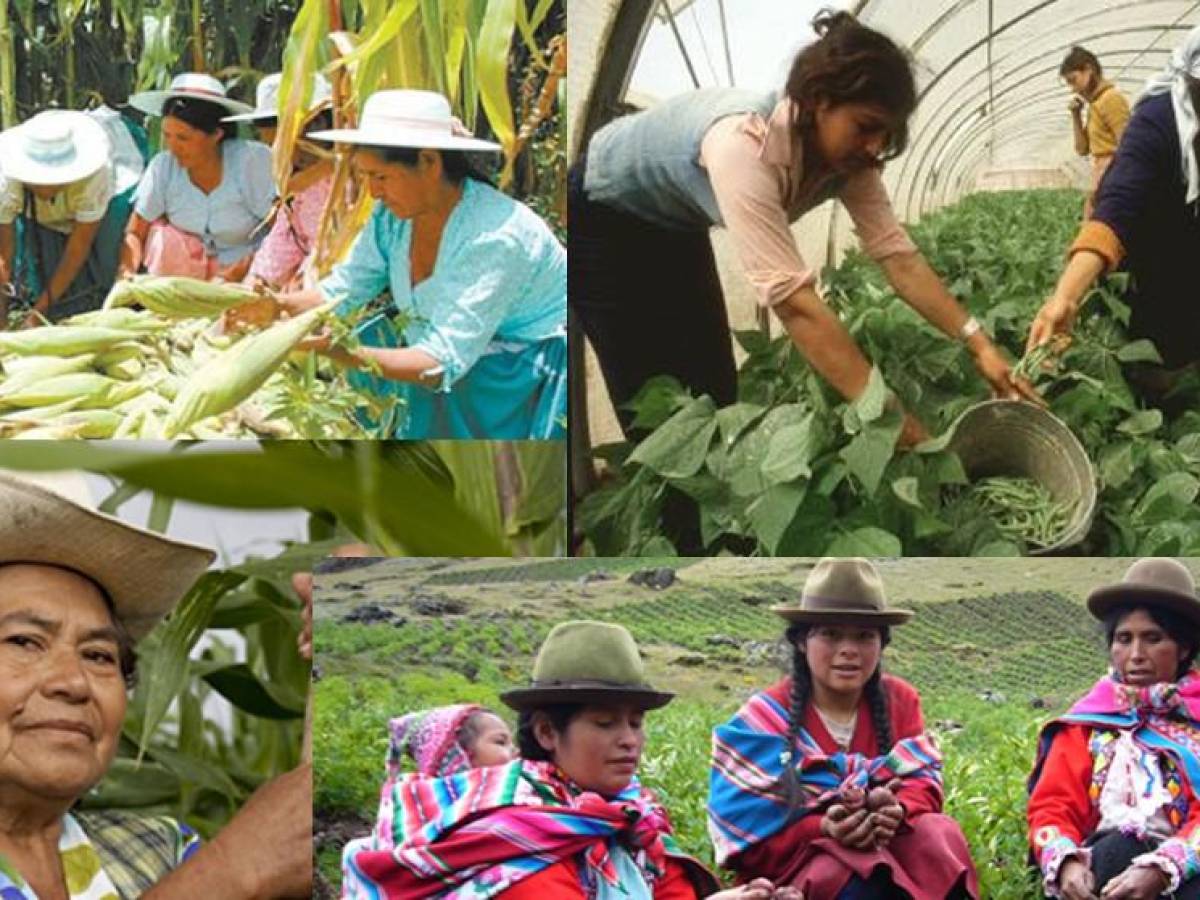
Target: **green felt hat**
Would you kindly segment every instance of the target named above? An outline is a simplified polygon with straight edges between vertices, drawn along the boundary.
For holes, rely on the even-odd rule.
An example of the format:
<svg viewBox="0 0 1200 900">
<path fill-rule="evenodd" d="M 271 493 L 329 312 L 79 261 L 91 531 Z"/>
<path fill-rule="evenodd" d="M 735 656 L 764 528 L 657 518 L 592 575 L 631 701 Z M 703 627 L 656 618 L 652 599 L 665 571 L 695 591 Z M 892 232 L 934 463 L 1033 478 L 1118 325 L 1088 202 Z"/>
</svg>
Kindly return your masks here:
<svg viewBox="0 0 1200 900">
<path fill-rule="evenodd" d="M 645 709 L 657 709 L 670 702 L 674 694 L 656 690 L 646 683 L 642 658 L 631 634 L 622 626 L 601 622 L 580 620 L 561 623 L 553 628 L 539 650 L 529 686 L 510 690 L 501 695 L 501 700 L 513 709 L 522 710 L 563 703 L 594 704 L 630 704 Z"/>
</svg>

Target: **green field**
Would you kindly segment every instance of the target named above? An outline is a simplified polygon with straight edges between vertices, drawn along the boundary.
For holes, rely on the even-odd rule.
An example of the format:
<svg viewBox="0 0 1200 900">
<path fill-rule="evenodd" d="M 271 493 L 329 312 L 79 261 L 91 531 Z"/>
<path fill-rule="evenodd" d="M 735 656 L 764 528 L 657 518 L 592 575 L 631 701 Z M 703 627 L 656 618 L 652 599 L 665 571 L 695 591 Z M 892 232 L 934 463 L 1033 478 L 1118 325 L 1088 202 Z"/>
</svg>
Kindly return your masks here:
<svg viewBox="0 0 1200 900">
<path fill-rule="evenodd" d="M 470 700 L 499 708 L 498 692 L 526 679 L 541 638 L 559 620 L 587 617 L 618 622 L 630 628 L 642 647 L 652 682 L 680 694 L 671 705 L 650 715 L 642 778 L 666 800 L 683 846 L 705 859 L 711 859 L 704 823 L 709 735 L 753 690 L 770 684 L 782 674 L 781 621 L 768 607 L 798 594 L 810 562 L 748 559 L 676 560 L 677 582 L 662 592 L 628 584 L 629 560 L 563 560 L 519 564 L 496 560 L 383 562 L 362 570 L 320 577 L 317 592 L 316 650 L 319 667 L 315 736 L 317 851 L 322 873 L 335 885 L 342 838 L 369 828 L 382 774 L 386 719 L 414 708 Z M 959 819 L 970 841 L 986 898 L 1027 898 L 1038 893 L 1025 863 L 1024 788 L 1040 722 L 1064 707 L 1105 669 L 1099 629 L 1081 605 L 1088 588 L 1118 579 L 1129 561 L 1104 559 L 899 559 L 879 563 L 893 603 L 917 610 L 913 623 L 895 630 L 884 660 L 888 669 L 914 682 L 922 692 L 927 723 L 938 737 L 946 759 L 947 812 Z M 340 617 L 366 601 L 388 608 L 399 618 L 376 624 L 343 623 Z M 423 615 L 431 600 L 461 610 L 455 614 Z M 583 584 L 580 577 L 599 570 L 615 577 Z"/>
</svg>

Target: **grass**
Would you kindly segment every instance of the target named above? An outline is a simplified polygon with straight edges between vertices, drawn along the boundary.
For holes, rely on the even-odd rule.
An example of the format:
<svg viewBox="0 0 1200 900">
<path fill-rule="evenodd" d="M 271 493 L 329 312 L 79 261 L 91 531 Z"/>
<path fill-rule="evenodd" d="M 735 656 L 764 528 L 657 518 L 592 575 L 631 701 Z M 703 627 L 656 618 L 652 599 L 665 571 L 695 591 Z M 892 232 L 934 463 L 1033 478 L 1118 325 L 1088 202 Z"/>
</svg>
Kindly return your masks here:
<svg viewBox="0 0 1200 900">
<path fill-rule="evenodd" d="M 330 611 L 350 609 L 343 593 L 318 587 L 317 656 L 323 675 L 316 692 L 315 803 L 318 819 L 354 812 L 369 822 L 376 809 L 385 753 L 387 719 L 412 709 L 471 700 L 501 710 L 498 692 L 526 680 L 540 640 L 556 621 L 583 616 L 619 622 L 630 628 L 643 650 L 650 682 L 679 693 L 675 703 L 648 716 L 648 741 L 640 775 L 667 803 L 682 847 L 711 863 L 704 813 L 711 728 L 728 717 L 749 694 L 781 677 L 776 649 L 782 628 L 770 605 L 793 597 L 807 564 L 750 566 L 748 560 L 706 560 L 687 567 L 673 587 L 661 592 L 631 586 L 622 579 L 580 586 L 577 566 L 522 565 L 530 580 L 497 582 L 505 589 L 489 593 L 484 582 L 511 568 L 482 561 L 397 572 L 354 599 L 387 600 L 403 623 L 366 625 L 336 621 Z M 921 689 L 927 726 L 937 735 L 945 757 L 946 811 L 962 824 L 978 868 L 983 896 L 1003 900 L 1039 894 L 1026 858 L 1024 830 L 1025 782 L 1034 757 L 1037 729 L 1100 675 L 1104 664 L 1097 626 L 1083 610 L 1081 586 L 1093 586 L 1124 567 L 1109 560 L 975 560 L 968 569 L 952 560 L 910 559 L 880 563 L 890 591 L 918 613 L 909 625 L 894 630 L 885 665 Z M 430 618 L 413 612 L 405 598 L 423 594 L 433 576 L 449 596 L 472 601 L 463 614 Z M 323 874 L 337 884 L 337 848 L 324 848 L 317 858 Z M 612 573 L 628 561 L 603 560 L 600 567 Z"/>
</svg>

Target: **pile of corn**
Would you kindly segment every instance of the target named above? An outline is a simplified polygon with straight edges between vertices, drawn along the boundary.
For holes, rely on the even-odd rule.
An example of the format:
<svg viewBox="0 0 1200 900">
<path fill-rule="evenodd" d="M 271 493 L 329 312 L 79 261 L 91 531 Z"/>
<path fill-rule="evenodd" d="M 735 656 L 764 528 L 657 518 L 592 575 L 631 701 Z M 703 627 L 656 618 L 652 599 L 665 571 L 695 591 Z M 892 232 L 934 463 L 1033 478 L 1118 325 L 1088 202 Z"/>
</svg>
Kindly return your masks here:
<svg viewBox="0 0 1200 900">
<path fill-rule="evenodd" d="M 221 313 L 256 296 L 240 286 L 215 285 L 190 279 L 144 277 L 117 284 L 103 309 L 73 317 L 58 325 L 0 334 L 0 438 L 62 439 L 67 438 L 234 438 L 327 436 L 300 434 L 280 407 L 287 390 L 286 380 L 301 377 L 300 369 L 287 361 L 294 347 L 329 314 L 326 306 L 243 336 L 217 335 L 216 320 Z"/>
</svg>

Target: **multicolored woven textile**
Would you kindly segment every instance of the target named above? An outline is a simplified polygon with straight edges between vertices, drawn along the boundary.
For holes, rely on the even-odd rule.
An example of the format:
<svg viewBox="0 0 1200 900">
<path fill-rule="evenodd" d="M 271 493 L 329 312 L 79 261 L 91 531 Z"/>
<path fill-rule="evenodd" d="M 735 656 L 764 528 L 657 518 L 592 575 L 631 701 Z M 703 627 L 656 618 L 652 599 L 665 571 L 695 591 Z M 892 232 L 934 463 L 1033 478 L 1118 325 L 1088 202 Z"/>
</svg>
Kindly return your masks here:
<svg viewBox="0 0 1200 900">
<path fill-rule="evenodd" d="M 581 853 L 585 878 L 619 887 L 619 874 L 610 854 L 611 841 L 618 840 L 629 852 L 646 881 L 652 883 L 664 873 L 666 855 L 676 853 L 666 812 L 636 781 L 612 800 L 578 789 L 552 764 L 517 760 L 509 765 L 474 769 L 437 779 L 416 775 L 401 778 L 393 788 L 394 819 L 390 844 L 376 832 L 370 842 L 355 842 L 344 855 L 343 897 L 466 900 L 490 898 L 550 866 Z"/>
<path fill-rule="evenodd" d="M 764 691 L 751 698 L 729 722 L 714 729 L 708 810 L 709 832 L 720 866 L 738 853 L 782 830 L 798 817 L 822 809 L 848 789 L 884 784 L 895 778 L 927 780 L 941 787 L 941 755 L 930 737 L 923 735 L 898 741 L 888 754 L 874 758 L 854 753 L 826 754 L 807 730 L 801 729 L 795 749 L 787 746 L 789 710 Z M 791 813 L 779 785 L 786 766 L 795 766 L 803 799 L 797 811 Z"/>
<path fill-rule="evenodd" d="M 1031 795 L 1040 778 L 1049 750 L 1060 729 L 1066 724 L 1082 724 L 1118 737 L 1127 734 L 1137 752 L 1139 766 L 1157 765 L 1157 773 L 1146 769 L 1146 784 L 1161 780 L 1169 798 L 1162 811 L 1173 828 L 1187 817 L 1188 807 L 1200 797 L 1200 745 L 1200 676 L 1191 671 L 1175 683 L 1162 683 L 1140 688 L 1122 683 L 1113 671 L 1101 679 L 1066 714 L 1044 725 L 1039 739 L 1037 757 L 1027 786 Z M 1134 863 L 1155 864 L 1169 875 L 1171 892 L 1185 881 L 1200 875 L 1200 832 L 1180 834 L 1162 842 L 1154 852 L 1137 858 Z M 1044 829 L 1034 837 L 1034 848 L 1047 882 L 1055 879 L 1062 860 L 1080 851 L 1077 842 L 1053 829 Z M 1093 777 L 1088 794 L 1094 804 L 1100 804 L 1104 781 L 1109 775 L 1108 743 L 1093 736 L 1089 748 L 1093 754 Z"/>
</svg>

